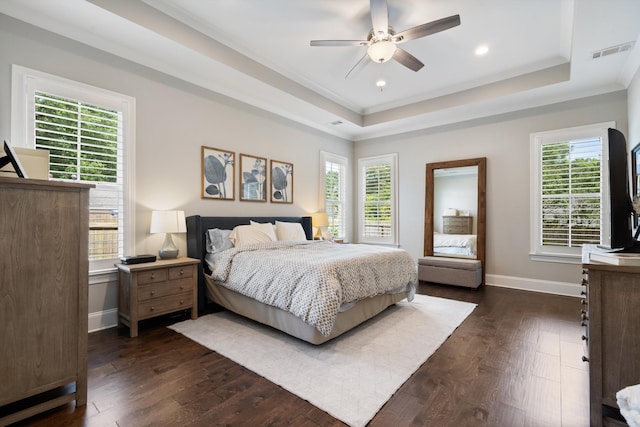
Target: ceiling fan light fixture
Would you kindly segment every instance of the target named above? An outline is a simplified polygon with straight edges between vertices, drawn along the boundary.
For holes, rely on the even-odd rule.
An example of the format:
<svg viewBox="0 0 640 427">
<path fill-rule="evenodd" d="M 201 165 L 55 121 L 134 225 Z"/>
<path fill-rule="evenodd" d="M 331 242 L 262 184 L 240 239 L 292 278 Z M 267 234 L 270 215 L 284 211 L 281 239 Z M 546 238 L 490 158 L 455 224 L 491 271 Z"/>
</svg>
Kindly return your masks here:
<svg viewBox="0 0 640 427">
<path fill-rule="evenodd" d="M 367 53 L 371 59 L 375 62 L 382 63 L 386 62 L 392 58 L 397 48 L 394 42 L 384 40 L 383 41 L 375 42 L 370 45 L 367 50 Z"/>
</svg>

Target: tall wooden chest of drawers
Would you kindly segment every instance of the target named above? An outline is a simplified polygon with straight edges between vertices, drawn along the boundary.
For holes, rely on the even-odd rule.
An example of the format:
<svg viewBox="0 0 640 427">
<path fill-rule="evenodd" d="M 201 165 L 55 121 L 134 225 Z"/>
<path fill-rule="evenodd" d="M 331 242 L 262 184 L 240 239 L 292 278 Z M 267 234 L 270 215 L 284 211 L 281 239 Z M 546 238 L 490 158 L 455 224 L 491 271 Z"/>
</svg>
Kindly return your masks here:
<svg viewBox="0 0 640 427">
<path fill-rule="evenodd" d="M 122 264 L 116 264 L 119 271 L 119 298 L 118 323 L 130 327 L 130 337 L 136 337 L 138 333 L 138 321 L 186 309 L 191 309 L 191 319 L 197 319 L 197 265 L 200 260 L 183 257 L 178 259 L 160 260 L 154 262 L 128 265 Z"/>
<path fill-rule="evenodd" d="M 3 247 L 0 259 L 0 425 L 6 425 L 75 400 L 76 407 L 87 403 L 88 278 L 89 191 L 92 185 L 0 177 L 0 241 Z"/>
<path fill-rule="evenodd" d="M 616 393 L 627 386 L 640 384 L 640 267 L 628 267 L 590 263 L 583 265 L 584 307 L 582 315 L 582 322 L 585 327 L 584 339 L 587 345 L 587 355 L 582 359 L 589 363 L 590 391 L 590 412 L 591 426 L 611 426 L 626 425 L 617 421 L 619 417 L 616 399 Z"/>
</svg>

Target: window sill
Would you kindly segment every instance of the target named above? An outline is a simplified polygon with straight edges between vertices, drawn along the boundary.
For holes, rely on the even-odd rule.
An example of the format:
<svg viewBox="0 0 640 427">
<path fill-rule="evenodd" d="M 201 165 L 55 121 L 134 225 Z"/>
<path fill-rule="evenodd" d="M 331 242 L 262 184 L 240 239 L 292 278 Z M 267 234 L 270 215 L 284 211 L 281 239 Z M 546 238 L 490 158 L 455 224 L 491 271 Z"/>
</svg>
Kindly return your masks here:
<svg viewBox="0 0 640 427">
<path fill-rule="evenodd" d="M 544 254 L 536 253 L 530 253 L 529 256 L 531 261 L 544 262 L 548 262 L 570 264 L 582 264 L 582 258 L 580 254 L 554 254 L 548 253 Z"/>
<path fill-rule="evenodd" d="M 99 269 L 89 271 L 89 285 L 99 284 L 113 281 L 117 281 L 118 277 L 117 274 L 117 270 L 115 266 L 111 268 Z"/>
</svg>

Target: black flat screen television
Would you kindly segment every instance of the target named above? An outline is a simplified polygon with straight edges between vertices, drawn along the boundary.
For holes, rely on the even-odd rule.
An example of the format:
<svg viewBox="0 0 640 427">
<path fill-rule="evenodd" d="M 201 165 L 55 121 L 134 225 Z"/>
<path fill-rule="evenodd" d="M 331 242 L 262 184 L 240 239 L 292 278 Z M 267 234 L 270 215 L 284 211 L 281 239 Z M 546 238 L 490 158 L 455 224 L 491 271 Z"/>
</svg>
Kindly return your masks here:
<svg viewBox="0 0 640 427">
<path fill-rule="evenodd" d="M 27 177 L 26 173 L 18 157 L 13 149 L 9 143 L 5 139 L 4 144 L 4 148 L 5 156 L 0 158 L 0 169 L 10 163 L 18 177 L 25 178 Z"/>
<path fill-rule="evenodd" d="M 626 140 L 623 134 L 616 129 L 608 128 L 608 165 L 610 214 L 609 247 L 619 252 L 640 252 L 640 245 L 633 233 L 632 218 L 634 211 L 629 189 L 630 185 L 627 160 L 628 154 Z"/>
</svg>

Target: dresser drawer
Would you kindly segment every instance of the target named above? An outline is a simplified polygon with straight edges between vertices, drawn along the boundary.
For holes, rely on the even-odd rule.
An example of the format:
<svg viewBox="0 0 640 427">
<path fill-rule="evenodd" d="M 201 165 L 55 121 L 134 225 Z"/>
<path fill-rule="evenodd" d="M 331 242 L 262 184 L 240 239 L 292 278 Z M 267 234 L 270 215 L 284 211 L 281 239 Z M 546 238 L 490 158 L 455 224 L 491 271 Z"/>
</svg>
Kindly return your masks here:
<svg viewBox="0 0 640 427">
<path fill-rule="evenodd" d="M 468 216 L 443 216 L 443 233 L 448 234 L 471 234 L 472 228 L 472 217 Z"/>
<path fill-rule="evenodd" d="M 189 276 L 184 278 L 158 283 L 144 285 L 138 288 L 138 301 L 143 301 L 155 298 L 178 294 L 193 290 L 193 281 Z"/>
<path fill-rule="evenodd" d="M 153 317 L 162 314 L 169 313 L 183 309 L 192 308 L 193 292 L 189 291 L 182 294 L 163 297 L 141 302 L 138 306 L 138 318 L 143 319 Z"/>
<path fill-rule="evenodd" d="M 193 266 L 181 266 L 177 267 L 173 267 L 169 269 L 169 280 L 180 279 L 178 278 L 188 277 L 192 277 L 195 269 Z"/>
<path fill-rule="evenodd" d="M 140 285 L 152 283 L 163 282 L 168 279 L 168 273 L 166 268 L 162 269 L 158 269 L 145 271 L 141 271 L 137 273 L 138 283 Z"/>
</svg>

